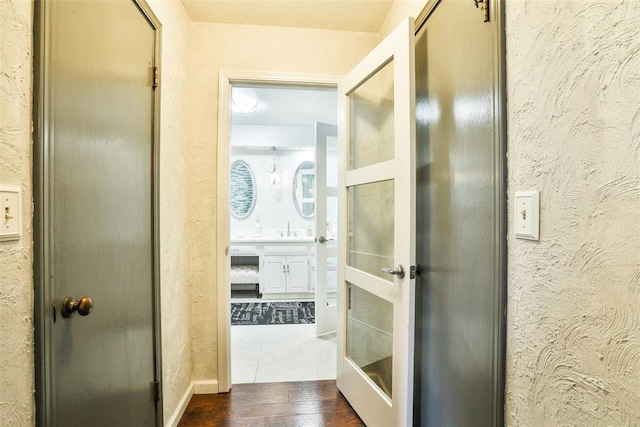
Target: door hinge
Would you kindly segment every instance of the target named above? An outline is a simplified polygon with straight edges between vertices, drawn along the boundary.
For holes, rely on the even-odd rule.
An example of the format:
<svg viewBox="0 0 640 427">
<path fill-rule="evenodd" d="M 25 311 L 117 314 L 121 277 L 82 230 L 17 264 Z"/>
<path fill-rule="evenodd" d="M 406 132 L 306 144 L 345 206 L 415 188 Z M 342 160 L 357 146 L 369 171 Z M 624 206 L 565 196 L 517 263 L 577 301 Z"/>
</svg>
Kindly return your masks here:
<svg viewBox="0 0 640 427">
<path fill-rule="evenodd" d="M 415 279 L 416 277 L 421 275 L 421 271 L 419 263 L 418 265 L 414 266 L 410 266 L 410 279 Z"/>
<path fill-rule="evenodd" d="M 155 67 L 153 67 L 153 81 L 152 88 L 155 89 L 159 86 L 159 71 L 157 66 Z"/>
<path fill-rule="evenodd" d="M 476 8 L 479 8 L 479 4 L 482 3 L 483 5 L 484 6 L 480 9 L 484 11 L 484 21 L 482 22 L 488 22 L 490 21 L 489 12 L 489 1 L 491 0 L 473 0 L 475 4 Z"/>
<path fill-rule="evenodd" d="M 154 398 L 155 402 L 159 402 L 161 398 L 160 384 L 158 381 L 154 381 L 153 384 L 154 394 Z"/>
</svg>

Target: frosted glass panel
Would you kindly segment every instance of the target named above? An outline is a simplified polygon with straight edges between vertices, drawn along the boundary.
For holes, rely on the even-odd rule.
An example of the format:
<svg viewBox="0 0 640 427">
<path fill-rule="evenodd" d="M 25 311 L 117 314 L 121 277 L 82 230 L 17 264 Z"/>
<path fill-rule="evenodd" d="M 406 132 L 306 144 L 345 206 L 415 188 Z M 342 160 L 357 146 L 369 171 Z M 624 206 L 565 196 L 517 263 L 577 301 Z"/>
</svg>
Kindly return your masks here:
<svg viewBox="0 0 640 427">
<path fill-rule="evenodd" d="M 392 365 L 393 343 L 393 304 L 370 293 L 355 285 L 348 283 L 349 301 L 347 324 L 347 333 L 346 351 L 347 355 L 387 396 L 392 397 Z"/>
<path fill-rule="evenodd" d="M 349 170 L 355 169 L 392 159 L 394 150 L 393 132 L 394 128 L 394 83 L 393 76 L 394 72 L 393 61 L 391 61 L 366 80 L 365 82 L 349 95 L 349 106 L 350 110 L 349 123 Z"/>
<path fill-rule="evenodd" d="M 381 273 L 382 268 L 394 266 L 394 180 L 389 180 L 354 186 L 348 188 L 349 200 L 349 254 L 348 265 L 390 281 L 392 276 Z"/>
</svg>

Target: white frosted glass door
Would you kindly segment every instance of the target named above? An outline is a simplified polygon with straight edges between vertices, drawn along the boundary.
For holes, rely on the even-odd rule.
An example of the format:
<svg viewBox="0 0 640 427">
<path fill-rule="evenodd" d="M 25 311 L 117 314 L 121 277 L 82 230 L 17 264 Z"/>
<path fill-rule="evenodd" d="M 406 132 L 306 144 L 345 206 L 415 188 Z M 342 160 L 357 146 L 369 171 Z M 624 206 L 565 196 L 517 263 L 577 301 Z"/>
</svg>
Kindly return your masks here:
<svg viewBox="0 0 640 427">
<path fill-rule="evenodd" d="M 414 22 L 408 18 L 384 40 L 345 77 L 339 86 L 340 120 L 339 132 L 340 158 L 338 257 L 338 387 L 359 415 L 368 426 L 403 426 L 412 424 L 414 298 L 415 292 L 411 268 L 415 263 L 415 129 Z"/>
</svg>

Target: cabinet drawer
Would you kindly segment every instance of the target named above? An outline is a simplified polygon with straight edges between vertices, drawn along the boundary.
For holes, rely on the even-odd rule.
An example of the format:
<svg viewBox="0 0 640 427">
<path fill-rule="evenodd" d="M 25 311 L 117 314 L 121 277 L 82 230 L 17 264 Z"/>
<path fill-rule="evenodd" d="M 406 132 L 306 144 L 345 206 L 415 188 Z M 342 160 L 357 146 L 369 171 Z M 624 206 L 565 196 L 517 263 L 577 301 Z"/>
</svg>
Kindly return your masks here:
<svg viewBox="0 0 640 427">
<path fill-rule="evenodd" d="M 308 247 L 307 245 L 295 246 L 291 246 L 280 245 L 276 246 L 264 246 L 264 255 L 296 255 L 300 254 L 306 256 Z"/>
<path fill-rule="evenodd" d="M 235 255 L 257 255 L 257 251 L 256 246 L 231 246 L 230 251 L 231 256 Z"/>
</svg>

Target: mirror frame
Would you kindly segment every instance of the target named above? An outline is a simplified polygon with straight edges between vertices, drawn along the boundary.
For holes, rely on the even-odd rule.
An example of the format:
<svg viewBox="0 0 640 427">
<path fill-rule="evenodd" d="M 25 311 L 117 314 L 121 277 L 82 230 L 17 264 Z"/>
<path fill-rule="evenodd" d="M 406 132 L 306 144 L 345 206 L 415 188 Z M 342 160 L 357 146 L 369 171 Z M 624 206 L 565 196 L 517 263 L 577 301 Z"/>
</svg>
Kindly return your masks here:
<svg viewBox="0 0 640 427">
<path fill-rule="evenodd" d="M 300 172 L 306 165 L 311 165 L 314 171 L 314 181 L 316 174 L 315 172 L 316 166 L 315 162 L 309 160 L 305 160 L 300 163 L 296 169 L 293 176 L 292 187 L 292 197 L 295 207 L 297 211 L 301 217 L 306 219 L 310 219 L 315 217 L 317 204 L 318 203 L 314 202 L 314 209 L 312 214 L 308 215 L 304 213 L 302 208 L 300 205 L 302 202 L 299 203 L 296 193 L 297 185 L 297 179 Z M 314 201 L 315 199 L 315 193 L 314 195 Z"/>
<path fill-rule="evenodd" d="M 256 206 L 257 196 L 257 184 L 254 173 L 248 163 L 242 160 L 236 160 L 231 163 L 229 171 L 229 187 L 230 191 L 229 196 L 229 207 L 232 216 L 237 219 L 245 219 L 249 217 Z M 246 170 L 251 181 L 251 185 L 253 190 L 252 192 L 250 205 L 243 212 L 239 213 L 234 210 L 234 204 L 233 200 L 234 194 L 234 189 L 233 170 L 239 165 L 243 166 Z"/>
</svg>

